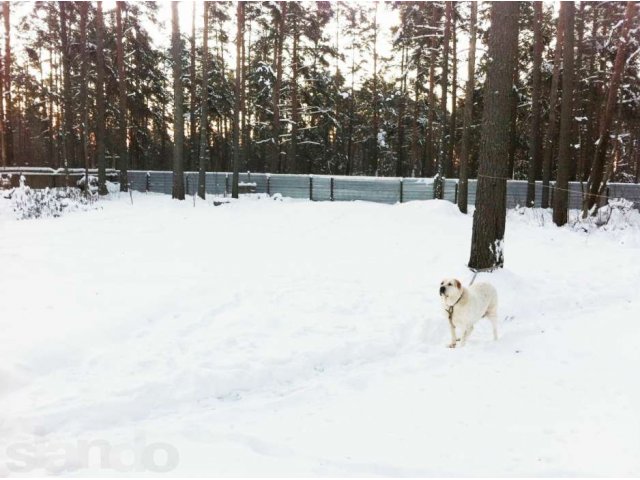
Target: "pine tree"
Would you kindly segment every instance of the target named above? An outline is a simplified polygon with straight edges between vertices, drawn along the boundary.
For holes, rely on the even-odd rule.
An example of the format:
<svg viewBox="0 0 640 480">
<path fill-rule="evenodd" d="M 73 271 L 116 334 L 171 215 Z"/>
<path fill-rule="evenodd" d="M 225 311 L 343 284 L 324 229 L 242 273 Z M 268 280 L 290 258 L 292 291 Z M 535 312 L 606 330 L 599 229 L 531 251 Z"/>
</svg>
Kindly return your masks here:
<svg viewBox="0 0 640 480">
<path fill-rule="evenodd" d="M 178 6 L 178 2 L 172 2 L 172 44 L 174 100 L 174 137 L 173 160 L 173 179 L 172 198 L 180 200 L 185 200 L 184 171 L 183 157 L 184 153 L 184 104 L 182 74 L 182 44 L 180 36 Z"/>
<path fill-rule="evenodd" d="M 118 144 L 120 179 L 120 191 L 124 192 L 128 191 L 128 173 L 127 175 L 128 163 L 127 128 L 127 93 L 125 69 L 124 48 L 123 42 L 124 36 L 122 13 L 125 7 L 125 1 L 116 1 L 116 32 L 117 54 L 117 67 L 119 100 L 118 105 Z"/>
<path fill-rule="evenodd" d="M 541 86 L 542 74 L 541 69 L 543 48 L 542 29 L 542 2 L 533 2 L 534 12 L 533 24 L 534 42 L 532 84 L 531 129 L 529 143 L 530 151 L 529 156 L 527 196 L 526 205 L 532 208 L 535 204 L 535 181 L 539 174 L 541 163 Z"/>
<path fill-rule="evenodd" d="M 237 25 L 236 48 L 235 92 L 235 100 L 233 126 L 233 168 L 232 191 L 232 197 L 237 199 L 239 196 L 239 174 L 240 152 L 240 131 L 241 87 L 242 83 L 241 81 L 242 71 L 241 46 L 244 41 L 244 2 L 237 2 Z"/>
<path fill-rule="evenodd" d="M 13 134 L 13 127 L 14 115 L 13 108 L 11 79 L 12 75 L 11 38 L 10 6 L 8 1 L 2 1 L 5 36 L 5 55 L 3 67 L 3 95 L 5 112 L 4 117 L 4 146 L 3 156 L 5 165 L 12 165 L 14 161 Z"/>
<path fill-rule="evenodd" d="M 562 17 L 564 11 L 561 7 L 557 25 L 556 44 L 554 57 L 552 81 L 549 96 L 549 115 L 545 139 L 545 144 L 543 152 L 542 179 L 542 189 L 541 208 L 548 208 L 550 203 L 550 184 L 552 169 L 552 161 L 554 148 L 556 144 L 557 124 L 556 118 L 557 114 L 557 103 L 563 40 L 564 32 L 564 21 Z"/>
<path fill-rule="evenodd" d="M 473 118 L 473 102 L 475 83 L 475 60 L 477 29 L 477 3 L 472 1 L 471 6 L 469 33 L 470 36 L 467 81 L 465 91 L 465 99 L 462 141 L 460 163 L 460 171 L 458 193 L 458 207 L 462 213 L 467 213 L 468 195 L 468 169 L 470 152 L 471 132 L 471 126 Z"/>
<path fill-rule="evenodd" d="M 619 87 L 629 49 L 629 35 L 636 13 L 636 5 L 634 1 L 628 1 L 626 7 L 624 21 L 618 43 L 613 71 L 610 79 L 606 105 L 600 123 L 600 131 L 589 178 L 587 184 L 587 193 L 583 201 L 583 218 L 587 217 L 589 213 L 597 203 L 599 198 L 605 195 L 608 178 L 604 174 L 606 158 L 614 112 L 616 106 Z"/>
<path fill-rule="evenodd" d="M 565 10 L 563 18 L 564 24 L 563 67 L 559 146 L 558 151 L 558 162 L 556 188 L 554 193 L 553 220 L 556 225 L 561 226 L 567 223 L 568 195 L 568 183 L 572 158 L 572 148 L 571 143 L 573 119 L 574 73 L 574 35 L 575 5 L 573 1 L 562 2 L 562 6 Z"/>
<path fill-rule="evenodd" d="M 203 34 L 202 57 L 202 81 L 200 111 L 200 136 L 199 159 L 198 196 L 204 200 L 206 197 L 206 168 L 208 157 L 208 95 L 209 65 L 208 61 L 209 53 L 208 49 L 209 21 L 209 6 L 208 2 L 204 2 L 203 13 Z"/>
<path fill-rule="evenodd" d="M 476 209 L 474 214 L 471 250 L 469 267 L 473 269 L 488 269 L 501 268 L 504 263 L 503 245 L 506 215 L 506 178 L 508 167 L 507 159 L 509 144 L 510 96 L 513 85 L 513 73 L 517 59 L 518 35 L 518 2 L 492 2 L 491 7 L 491 26 L 489 31 L 487 77 L 485 89 L 485 102 L 482 119 L 482 129 L 480 145 L 478 185 L 476 199 Z"/>
</svg>

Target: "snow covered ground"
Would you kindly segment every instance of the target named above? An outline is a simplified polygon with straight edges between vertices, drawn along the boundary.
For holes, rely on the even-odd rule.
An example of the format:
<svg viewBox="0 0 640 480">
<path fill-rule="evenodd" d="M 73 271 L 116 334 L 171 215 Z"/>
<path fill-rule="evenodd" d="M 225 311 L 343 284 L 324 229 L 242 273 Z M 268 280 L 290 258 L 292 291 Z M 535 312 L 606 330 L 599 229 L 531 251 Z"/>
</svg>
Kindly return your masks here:
<svg viewBox="0 0 640 480">
<path fill-rule="evenodd" d="M 546 212 L 509 213 L 505 245 L 506 269 L 478 277 L 493 282 L 500 293 L 500 340 L 493 343 L 488 322 L 481 322 L 464 349 L 448 350 L 448 327 L 437 295 L 441 277 L 457 276 L 467 283 L 471 276 L 465 266 L 468 258 L 472 219 L 445 201 L 432 201 L 395 205 L 245 199 L 215 208 L 209 202 L 173 201 L 167 196 L 134 193 L 132 206 L 128 196 L 102 201 L 98 210 L 70 213 L 61 218 L 15 221 L 3 199 L 0 204 L 0 474 L 133 474 L 171 469 L 171 474 L 248 475 L 640 475 L 640 222 L 625 229 L 586 233 L 553 226 Z"/>
</svg>

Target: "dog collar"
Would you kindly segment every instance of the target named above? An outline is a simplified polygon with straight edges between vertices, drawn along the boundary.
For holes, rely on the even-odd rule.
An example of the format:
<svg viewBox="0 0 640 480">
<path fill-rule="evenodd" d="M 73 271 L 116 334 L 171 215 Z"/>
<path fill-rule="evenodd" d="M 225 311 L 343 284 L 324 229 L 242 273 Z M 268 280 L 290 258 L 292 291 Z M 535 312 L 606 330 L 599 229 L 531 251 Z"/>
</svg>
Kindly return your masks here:
<svg viewBox="0 0 640 480">
<path fill-rule="evenodd" d="M 464 294 L 464 291 L 463 291 L 460 296 L 453 305 L 452 305 L 446 309 L 445 310 L 447 311 L 448 315 L 449 322 L 452 323 L 452 319 L 454 308 L 459 302 Z"/>
</svg>

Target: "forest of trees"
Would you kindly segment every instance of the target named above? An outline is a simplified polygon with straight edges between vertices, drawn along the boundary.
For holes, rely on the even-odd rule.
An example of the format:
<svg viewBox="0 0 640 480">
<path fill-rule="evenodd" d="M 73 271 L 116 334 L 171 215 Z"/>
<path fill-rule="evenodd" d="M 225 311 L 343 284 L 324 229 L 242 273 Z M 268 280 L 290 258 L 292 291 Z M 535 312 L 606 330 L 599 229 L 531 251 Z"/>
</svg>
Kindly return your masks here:
<svg viewBox="0 0 640 480">
<path fill-rule="evenodd" d="M 121 170 L 122 188 L 126 189 L 126 169 L 202 170 L 232 171 L 234 165 L 242 171 L 360 175 L 461 177 L 460 204 L 466 199 L 466 179 L 478 176 L 490 48 L 491 2 L 388 2 L 400 20 L 393 30 L 393 58 L 379 54 L 381 5 L 377 3 L 333 2 L 205 2 L 204 15 L 196 17 L 192 2 L 173 6 L 174 15 L 191 16 L 191 30 L 181 32 L 176 17 L 172 26 L 159 23 L 156 2 L 117 2 L 114 9 L 105 10 L 100 2 L 32 2 L 18 19 L 9 2 L 3 2 L 4 43 L 1 59 L 0 164 L 59 167 L 115 167 Z M 496 169 L 509 178 L 550 181 L 583 180 L 592 196 L 586 198 L 590 208 L 607 181 L 640 181 L 640 35 L 637 2 L 583 2 L 514 2 L 517 27 L 511 89 L 508 95 L 508 114 L 493 120 L 507 126 L 505 167 Z M 151 39 L 150 29 L 163 29 L 172 40 L 171 48 L 158 48 Z M 543 189 L 543 206 L 553 206 L 547 189 Z"/>
</svg>

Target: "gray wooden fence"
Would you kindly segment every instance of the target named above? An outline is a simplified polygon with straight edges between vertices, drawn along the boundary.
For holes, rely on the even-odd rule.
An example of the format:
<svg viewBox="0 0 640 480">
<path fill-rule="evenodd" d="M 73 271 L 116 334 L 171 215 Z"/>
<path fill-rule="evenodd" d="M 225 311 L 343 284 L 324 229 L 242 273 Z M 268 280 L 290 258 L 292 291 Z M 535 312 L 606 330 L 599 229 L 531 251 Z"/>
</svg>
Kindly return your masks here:
<svg viewBox="0 0 640 480">
<path fill-rule="evenodd" d="M 346 176 L 240 173 L 240 182 L 255 183 L 257 193 L 278 194 L 287 197 L 320 201 L 348 201 L 359 200 L 391 204 L 416 200 L 434 199 L 433 178 L 364 177 Z M 172 194 L 173 173 L 169 171 L 128 171 L 130 186 L 134 191 Z M 230 194 L 232 174 L 227 172 L 206 172 L 206 193 L 220 195 Z M 640 208 L 640 184 L 610 183 L 608 187 L 609 198 L 624 198 L 634 202 L 636 207 Z M 507 208 L 526 205 L 527 181 L 509 180 L 507 184 Z M 582 188 L 580 182 L 569 182 L 569 208 L 576 209 L 581 208 Z M 444 184 L 444 199 L 453 202 L 457 201 L 458 179 L 445 179 Z M 185 172 L 185 192 L 191 196 L 197 192 L 198 172 Z M 477 180 L 469 180 L 468 191 L 468 204 L 475 205 Z M 536 195 L 535 206 L 540 206 L 542 190 L 542 184 L 539 180 L 536 184 Z M 553 196 L 553 181 L 550 188 Z"/>
</svg>

